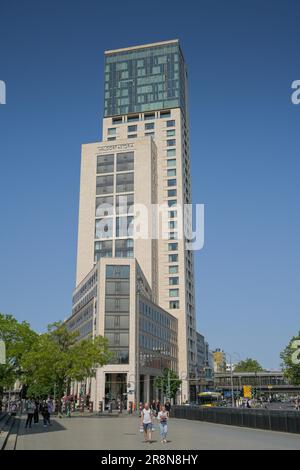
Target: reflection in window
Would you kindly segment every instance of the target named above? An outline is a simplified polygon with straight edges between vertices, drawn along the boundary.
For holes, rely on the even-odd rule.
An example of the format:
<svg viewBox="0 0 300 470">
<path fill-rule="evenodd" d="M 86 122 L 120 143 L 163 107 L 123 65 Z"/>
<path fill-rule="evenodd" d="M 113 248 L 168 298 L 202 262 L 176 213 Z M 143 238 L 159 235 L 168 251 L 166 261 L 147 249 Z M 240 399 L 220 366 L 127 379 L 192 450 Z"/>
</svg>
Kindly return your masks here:
<svg viewBox="0 0 300 470">
<path fill-rule="evenodd" d="M 96 239 L 105 238 L 112 238 L 113 234 L 113 219 L 111 218 L 105 218 L 101 219 L 97 219 L 95 223 L 95 237 Z"/>
<path fill-rule="evenodd" d="M 98 176 L 96 182 L 96 195 L 105 194 L 113 193 L 113 175 L 108 175 L 110 176 Z"/>
<path fill-rule="evenodd" d="M 133 231 L 134 225 L 133 220 L 135 219 L 131 216 L 125 216 L 123 217 L 117 217 L 116 222 L 116 237 L 132 237 L 133 235 Z"/>
<path fill-rule="evenodd" d="M 116 210 L 117 214 L 124 215 L 129 214 L 133 214 L 134 206 L 134 195 L 132 194 L 125 194 L 123 195 L 117 196 L 116 201 Z"/>
<path fill-rule="evenodd" d="M 108 241 L 103 241 L 95 242 L 95 249 L 94 251 L 95 261 L 97 261 L 101 258 L 112 257 L 112 240 Z"/>
<path fill-rule="evenodd" d="M 108 173 L 113 173 L 114 171 L 114 155 L 112 154 L 108 155 L 97 156 L 97 174 Z"/>
<path fill-rule="evenodd" d="M 133 253 L 134 240 L 133 239 L 129 239 L 125 240 L 121 239 L 123 240 L 116 240 L 115 243 L 115 255 L 116 257 L 125 258 L 133 258 L 134 251 Z"/>
<path fill-rule="evenodd" d="M 123 153 L 118 153 L 117 156 L 117 172 L 124 171 L 130 171 L 134 169 L 134 152 L 127 152 Z"/>
<path fill-rule="evenodd" d="M 96 200 L 96 216 L 101 217 L 111 215 L 113 215 L 113 208 L 114 210 L 113 201 L 113 196 L 107 196 L 105 197 L 97 197 Z"/>
<path fill-rule="evenodd" d="M 132 192 L 134 189 L 134 172 L 130 173 L 118 174 L 116 178 L 116 192 L 120 193 L 121 192 Z"/>
</svg>

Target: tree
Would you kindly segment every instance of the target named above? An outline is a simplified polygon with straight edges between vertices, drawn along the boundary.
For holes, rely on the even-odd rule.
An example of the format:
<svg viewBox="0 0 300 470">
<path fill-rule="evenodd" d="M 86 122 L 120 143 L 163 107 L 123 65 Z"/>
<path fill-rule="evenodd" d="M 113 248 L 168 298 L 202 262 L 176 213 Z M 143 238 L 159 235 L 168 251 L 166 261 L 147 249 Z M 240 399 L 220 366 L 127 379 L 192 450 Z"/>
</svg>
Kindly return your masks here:
<svg viewBox="0 0 300 470">
<path fill-rule="evenodd" d="M 38 396 L 42 396 L 54 393 L 54 388 L 58 398 L 61 398 L 68 389 L 71 381 L 82 381 L 89 377 L 95 376 L 96 368 L 105 365 L 111 357 L 108 347 L 108 343 L 106 339 L 100 336 L 93 339 L 78 340 L 78 333 L 69 332 L 65 324 L 58 322 L 48 326 L 48 331 L 40 336 L 29 353 L 23 358 L 22 365 L 24 369 L 28 388 L 27 395 Z"/>
<path fill-rule="evenodd" d="M 163 392 L 163 395 L 167 397 L 167 399 L 175 399 L 178 391 L 182 383 L 182 382 L 178 377 L 176 373 L 173 370 L 166 368 L 163 371 L 163 376 L 161 377 L 156 378 L 155 383 L 155 387 Z"/>
<path fill-rule="evenodd" d="M 0 392 L 2 392 L 4 388 L 10 388 L 17 379 L 21 379 L 23 372 L 21 367 L 21 363 L 26 354 L 30 351 L 38 336 L 30 327 L 29 323 L 25 322 L 19 322 L 11 315 L 0 314 L 0 339 L 5 342 L 6 350 L 6 364 L 0 365 Z"/>
<path fill-rule="evenodd" d="M 247 372 L 262 372 L 263 370 L 262 366 L 260 365 L 258 361 L 250 358 L 245 359 L 247 360 L 243 360 L 238 363 L 234 369 L 235 372 L 242 372 L 240 373 Z"/>
<path fill-rule="evenodd" d="M 289 380 L 292 385 L 299 386 L 300 384 L 300 330 L 298 335 L 293 337 L 289 343 L 286 347 L 282 352 L 280 356 L 283 362 L 282 365 L 284 372 L 285 377 Z"/>
</svg>

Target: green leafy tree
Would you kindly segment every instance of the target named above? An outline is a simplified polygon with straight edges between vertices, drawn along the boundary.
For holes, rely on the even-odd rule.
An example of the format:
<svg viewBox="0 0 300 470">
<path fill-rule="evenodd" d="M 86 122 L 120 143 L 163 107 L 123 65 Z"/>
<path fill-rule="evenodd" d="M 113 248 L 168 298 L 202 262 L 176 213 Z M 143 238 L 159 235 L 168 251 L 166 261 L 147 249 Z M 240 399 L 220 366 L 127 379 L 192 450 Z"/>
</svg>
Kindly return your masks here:
<svg viewBox="0 0 300 470">
<path fill-rule="evenodd" d="M 247 372 L 262 372 L 263 370 L 262 366 L 260 365 L 258 361 L 250 358 L 245 359 L 247 360 L 243 360 L 238 363 L 234 369 L 235 372 L 242 372 L 240 373 Z"/>
<path fill-rule="evenodd" d="M 169 399 L 175 399 L 178 391 L 179 390 L 182 383 L 182 382 L 174 371 L 170 369 L 166 368 L 163 371 L 163 376 L 161 377 L 156 378 L 155 382 L 155 386 L 157 389 L 162 391 L 165 397 L 166 396 L 168 400 Z"/>
<path fill-rule="evenodd" d="M 22 361 L 26 354 L 30 351 L 38 336 L 30 327 L 30 325 L 26 322 L 19 322 L 11 315 L 0 314 L 0 340 L 4 341 L 6 348 L 6 364 L 0 365 L 0 394 L 2 394 L 3 388 L 10 388 L 17 379 L 22 379 L 23 373 L 21 365 Z"/>
<path fill-rule="evenodd" d="M 40 336 L 29 353 L 23 358 L 22 365 L 25 372 L 26 380 L 26 384 L 28 387 L 27 395 L 38 396 L 42 396 L 56 392 L 56 397 L 61 398 L 68 389 L 71 382 L 75 380 L 82 381 L 89 377 L 95 376 L 96 368 L 103 366 L 110 360 L 111 356 L 106 339 L 100 336 L 93 339 L 78 340 L 78 334 L 69 332 L 65 324 L 58 322 L 48 326 L 48 331 Z"/>
<path fill-rule="evenodd" d="M 300 330 L 298 335 L 293 337 L 289 343 L 286 347 L 282 352 L 280 356 L 282 360 L 282 365 L 284 372 L 285 376 L 289 381 L 292 385 L 299 386 L 300 384 Z"/>
</svg>

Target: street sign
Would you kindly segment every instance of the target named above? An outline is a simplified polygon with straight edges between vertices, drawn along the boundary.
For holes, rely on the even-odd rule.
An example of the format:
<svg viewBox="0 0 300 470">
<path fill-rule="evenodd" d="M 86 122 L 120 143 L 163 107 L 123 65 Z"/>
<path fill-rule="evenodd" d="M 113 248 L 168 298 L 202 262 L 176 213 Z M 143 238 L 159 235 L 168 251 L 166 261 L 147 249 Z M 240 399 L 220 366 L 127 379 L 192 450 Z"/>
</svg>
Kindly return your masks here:
<svg viewBox="0 0 300 470">
<path fill-rule="evenodd" d="M 251 400 L 252 396 L 252 386 L 243 386 L 244 394 L 244 398 L 250 398 Z"/>
<path fill-rule="evenodd" d="M 5 344 L 3 340 L 0 340 L 0 364 L 6 364 L 6 349 Z"/>
</svg>

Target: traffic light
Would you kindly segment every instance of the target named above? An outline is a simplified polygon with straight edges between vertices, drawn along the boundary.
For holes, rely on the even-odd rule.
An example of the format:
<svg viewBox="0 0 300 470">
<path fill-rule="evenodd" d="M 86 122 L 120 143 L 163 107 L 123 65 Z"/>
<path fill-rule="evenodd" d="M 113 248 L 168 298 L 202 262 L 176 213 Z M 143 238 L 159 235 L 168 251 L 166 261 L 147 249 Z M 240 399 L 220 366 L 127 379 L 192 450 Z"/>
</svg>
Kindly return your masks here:
<svg viewBox="0 0 300 470">
<path fill-rule="evenodd" d="M 255 398 L 257 395 L 257 389 L 258 388 L 254 387 L 252 389 L 252 398 Z"/>
</svg>

